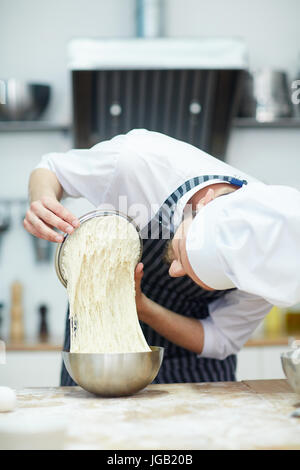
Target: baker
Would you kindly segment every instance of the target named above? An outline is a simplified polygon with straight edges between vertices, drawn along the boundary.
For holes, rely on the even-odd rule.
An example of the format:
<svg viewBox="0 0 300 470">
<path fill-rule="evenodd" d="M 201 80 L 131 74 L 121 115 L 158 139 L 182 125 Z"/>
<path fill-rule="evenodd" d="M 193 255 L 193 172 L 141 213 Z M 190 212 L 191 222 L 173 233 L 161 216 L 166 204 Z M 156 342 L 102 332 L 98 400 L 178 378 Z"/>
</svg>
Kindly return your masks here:
<svg viewBox="0 0 300 470">
<path fill-rule="evenodd" d="M 236 354 L 247 340 L 273 305 L 290 305 L 300 301 L 299 251 L 300 229 L 300 192 L 288 187 L 266 185 L 192 146 L 159 133 L 139 129 L 98 144 L 88 150 L 72 150 L 66 153 L 52 153 L 45 155 L 30 177 L 29 190 L 31 204 L 24 220 L 24 227 L 35 236 L 59 243 L 64 239 L 54 228 L 70 234 L 80 225 L 78 219 L 59 202 L 65 196 L 87 198 L 95 207 L 120 210 L 131 216 L 140 227 L 144 242 L 142 261 L 136 268 L 136 297 L 137 309 L 148 344 L 165 347 L 165 358 L 156 382 L 161 383 L 235 380 Z M 64 368 L 62 374 L 62 385 L 74 384 Z M 69 347 L 69 320 L 66 325 L 65 347 Z"/>
</svg>

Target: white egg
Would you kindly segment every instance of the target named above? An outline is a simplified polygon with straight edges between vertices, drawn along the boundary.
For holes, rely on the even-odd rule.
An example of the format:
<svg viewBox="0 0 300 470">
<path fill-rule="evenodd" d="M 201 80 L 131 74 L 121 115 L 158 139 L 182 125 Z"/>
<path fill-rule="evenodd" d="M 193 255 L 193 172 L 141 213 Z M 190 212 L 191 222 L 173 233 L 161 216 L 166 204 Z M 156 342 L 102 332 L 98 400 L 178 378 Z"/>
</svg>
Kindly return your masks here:
<svg viewBox="0 0 300 470">
<path fill-rule="evenodd" d="M 15 409 L 17 401 L 15 391 L 11 389 L 8 387 L 0 386 L 0 412 L 7 412 L 12 411 Z"/>
</svg>

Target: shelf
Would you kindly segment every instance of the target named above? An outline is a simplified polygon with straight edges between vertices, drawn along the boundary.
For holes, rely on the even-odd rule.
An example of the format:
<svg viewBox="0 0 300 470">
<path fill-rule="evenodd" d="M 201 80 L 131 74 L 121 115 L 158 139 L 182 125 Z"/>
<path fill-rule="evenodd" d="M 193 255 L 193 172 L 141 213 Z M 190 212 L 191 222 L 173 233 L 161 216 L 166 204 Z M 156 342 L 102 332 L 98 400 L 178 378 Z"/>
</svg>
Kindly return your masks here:
<svg viewBox="0 0 300 470">
<path fill-rule="evenodd" d="M 236 128 L 252 128 L 256 129 L 261 128 L 280 129 L 291 129 L 300 128 L 300 118 L 280 118 L 275 121 L 271 122 L 262 122 L 258 121 L 254 118 L 236 118 L 233 122 L 233 126 Z"/>
<path fill-rule="evenodd" d="M 71 124 L 54 123 L 43 121 L 0 121 L 0 132 L 67 132 L 71 131 Z"/>
<path fill-rule="evenodd" d="M 0 121 L 0 132 L 62 132 L 69 133 L 72 129 L 71 124 L 66 124 L 54 123 L 43 121 Z M 263 128 L 276 129 L 300 129 L 300 118 L 282 118 L 272 122 L 260 122 L 253 118 L 236 118 L 233 122 L 233 127 L 238 128 L 251 129 L 259 129 Z"/>
<path fill-rule="evenodd" d="M 54 338 L 49 340 L 48 342 L 42 343 L 37 340 L 33 338 L 32 340 L 26 340 L 23 342 L 12 342 L 8 341 L 6 344 L 6 352 L 28 351 L 26 352 L 33 351 L 54 351 L 58 352 L 63 350 L 63 338 Z M 259 337 L 254 338 L 250 338 L 245 345 L 245 347 L 257 347 L 280 346 L 288 346 L 291 338 L 300 340 L 300 335 L 287 335 L 283 333 L 280 335 L 262 335 Z"/>
<path fill-rule="evenodd" d="M 6 352 L 17 351 L 45 351 L 43 352 L 50 351 L 62 351 L 63 347 L 63 339 L 56 338 L 51 340 L 51 338 L 46 342 L 40 342 L 39 340 L 35 339 L 30 340 L 30 339 L 19 342 L 9 342 L 11 341 L 6 342 Z"/>
<path fill-rule="evenodd" d="M 278 335 L 270 335 L 264 334 L 258 337 L 254 337 L 249 339 L 245 345 L 247 347 L 256 347 L 277 346 L 289 346 L 289 345 L 291 338 L 298 340 L 300 339 L 300 338 L 299 334 L 290 335 L 283 333 L 282 333 Z"/>
</svg>

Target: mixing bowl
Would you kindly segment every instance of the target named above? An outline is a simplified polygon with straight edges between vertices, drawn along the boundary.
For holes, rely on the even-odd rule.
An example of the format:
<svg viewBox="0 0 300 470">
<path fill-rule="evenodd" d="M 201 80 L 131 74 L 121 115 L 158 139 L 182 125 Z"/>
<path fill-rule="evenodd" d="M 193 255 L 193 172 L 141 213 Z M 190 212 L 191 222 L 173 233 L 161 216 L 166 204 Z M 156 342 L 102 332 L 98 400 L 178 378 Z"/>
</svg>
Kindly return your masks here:
<svg viewBox="0 0 300 470">
<path fill-rule="evenodd" d="M 292 350 L 281 354 L 281 359 L 283 370 L 289 384 L 296 393 L 300 394 L 300 364 L 293 360 L 292 355 L 295 352 Z"/>
<path fill-rule="evenodd" d="M 135 223 L 130 217 L 118 211 L 112 210 L 106 210 L 108 211 L 100 210 L 94 210 L 80 217 L 79 216 L 80 225 L 91 219 L 95 217 L 101 217 L 115 215 L 126 219 L 130 223 L 134 226 L 138 233 L 140 241 L 140 252 L 138 262 L 139 262 L 142 256 L 143 244 L 141 236 L 139 227 Z M 64 286 L 67 287 L 67 282 L 64 277 L 63 272 L 61 265 L 63 254 L 64 248 L 69 236 L 71 235 L 66 234 L 62 243 L 58 244 L 56 249 L 55 258 L 55 265 L 56 273 L 59 279 Z M 81 228 L 79 227 L 77 230 Z"/>
<path fill-rule="evenodd" d="M 158 374 L 163 358 L 164 348 L 160 347 L 151 347 L 151 351 L 147 352 L 129 353 L 110 353 L 104 354 L 72 353 L 65 351 L 62 353 L 65 366 L 69 374 L 76 383 L 86 390 L 94 394 L 106 397 L 116 397 L 132 395 L 143 389 L 153 381 Z"/>
<path fill-rule="evenodd" d="M 4 103 L 0 104 L 0 121 L 22 121 L 35 120 L 39 118 L 45 110 L 49 102 L 51 89 L 49 85 L 45 84 L 29 83 L 15 79 L 10 79 L 6 80 L 1 80 L 1 94 L 4 98 Z"/>
</svg>

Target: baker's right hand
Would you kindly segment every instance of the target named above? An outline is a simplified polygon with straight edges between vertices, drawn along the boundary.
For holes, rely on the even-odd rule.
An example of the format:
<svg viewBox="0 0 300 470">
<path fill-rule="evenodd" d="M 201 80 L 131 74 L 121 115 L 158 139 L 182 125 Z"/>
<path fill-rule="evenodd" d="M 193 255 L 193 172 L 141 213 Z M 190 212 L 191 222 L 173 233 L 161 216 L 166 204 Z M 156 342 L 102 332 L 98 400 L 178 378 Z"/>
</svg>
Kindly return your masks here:
<svg viewBox="0 0 300 470">
<path fill-rule="evenodd" d="M 23 222 L 24 228 L 30 233 L 39 238 L 59 243 L 63 241 L 63 235 L 56 232 L 54 228 L 58 229 L 65 233 L 71 234 L 80 224 L 79 220 L 60 203 L 56 198 L 46 196 L 31 203 Z"/>
</svg>

